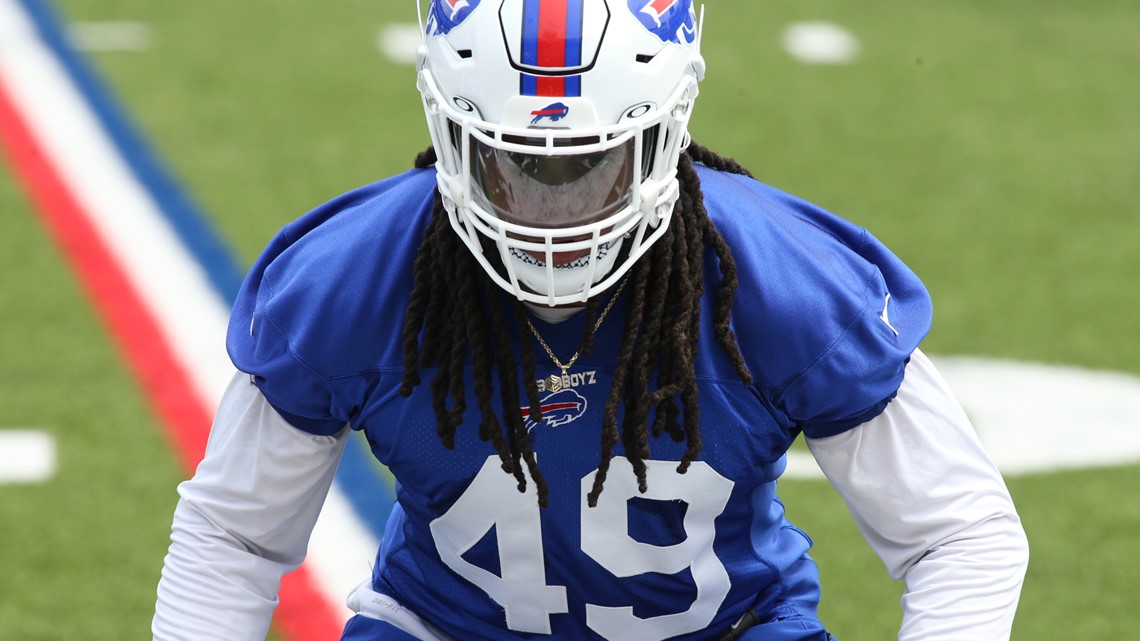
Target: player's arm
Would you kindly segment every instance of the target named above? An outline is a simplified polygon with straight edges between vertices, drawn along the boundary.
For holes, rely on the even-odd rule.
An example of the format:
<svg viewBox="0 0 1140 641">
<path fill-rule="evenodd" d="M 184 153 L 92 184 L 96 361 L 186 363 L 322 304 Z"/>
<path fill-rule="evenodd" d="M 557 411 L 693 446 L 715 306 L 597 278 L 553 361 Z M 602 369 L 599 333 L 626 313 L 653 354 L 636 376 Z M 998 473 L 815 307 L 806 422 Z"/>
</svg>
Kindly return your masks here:
<svg viewBox="0 0 1140 641">
<path fill-rule="evenodd" d="M 223 639 L 228 641 L 263 640 L 267 634 L 282 575 L 300 565 L 347 439 L 347 427 L 334 436 L 313 436 L 290 425 L 273 409 L 245 374 L 238 373 L 227 388 L 215 419 L 205 457 L 192 479 L 179 486 L 180 499 L 174 515 L 171 542 L 162 573 L 152 631 L 156 641 Z"/>
<path fill-rule="evenodd" d="M 837 436 L 806 440 L 820 467 L 845 500 L 860 529 L 894 578 L 905 580 L 900 641 L 997 641 L 1008 639 L 1028 561 L 1028 543 L 1022 526 L 1001 475 L 983 450 L 965 414 L 928 358 L 916 349 L 908 363 L 898 395 L 877 418 Z"/>
</svg>

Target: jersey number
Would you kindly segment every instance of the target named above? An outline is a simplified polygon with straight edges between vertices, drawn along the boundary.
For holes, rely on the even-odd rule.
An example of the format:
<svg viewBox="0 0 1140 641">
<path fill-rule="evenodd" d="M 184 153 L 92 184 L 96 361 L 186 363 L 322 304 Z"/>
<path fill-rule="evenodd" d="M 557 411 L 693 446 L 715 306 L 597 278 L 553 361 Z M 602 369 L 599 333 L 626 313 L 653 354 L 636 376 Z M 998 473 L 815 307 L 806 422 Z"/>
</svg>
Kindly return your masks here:
<svg viewBox="0 0 1140 641">
<path fill-rule="evenodd" d="M 712 620 L 731 587 L 728 574 L 713 550 L 714 521 L 724 510 L 734 484 L 703 462 L 694 462 L 683 477 L 675 472 L 676 462 L 647 461 L 649 490 L 644 494 L 638 492 L 630 463 L 623 457 L 614 457 L 604 491 L 596 508 L 588 508 L 585 498 L 592 484 L 593 472 L 581 480 L 581 550 L 617 578 L 649 573 L 675 574 L 688 569 L 696 586 L 697 599 L 687 611 L 647 618 L 634 616 L 632 607 L 608 607 L 586 604 L 587 626 L 609 641 L 656 641 L 705 628 Z M 430 524 L 435 546 L 446 566 L 485 592 L 505 610 L 507 628 L 517 632 L 551 634 L 550 615 L 568 612 L 566 587 L 546 584 L 539 506 L 531 483 L 525 493 L 518 493 L 514 479 L 502 472 L 497 457 L 489 457 L 471 484 L 449 510 Z M 640 542 L 629 536 L 627 502 L 635 497 L 663 501 L 681 500 L 687 503 L 683 524 L 686 539 L 672 545 L 660 546 Z M 462 556 L 495 527 L 500 568 L 499 576 L 468 562 Z"/>
</svg>

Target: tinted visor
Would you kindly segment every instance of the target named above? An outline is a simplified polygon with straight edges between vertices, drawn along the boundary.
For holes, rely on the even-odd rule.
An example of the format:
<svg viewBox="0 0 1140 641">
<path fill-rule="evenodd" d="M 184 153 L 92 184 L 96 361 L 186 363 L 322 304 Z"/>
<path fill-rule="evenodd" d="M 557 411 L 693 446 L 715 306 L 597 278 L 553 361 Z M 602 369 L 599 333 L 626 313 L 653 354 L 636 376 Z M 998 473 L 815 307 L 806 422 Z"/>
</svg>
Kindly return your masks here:
<svg viewBox="0 0 1140 641">
<path fill-rule="evenodd" d="M 526 226 L 542 228 L 560 228 L 588 224 L 605 218 L 619 211 L 631 202 L 634 171 L 634 140 L 630 139 L 608 150 L 581 154 L 552 156 L 496 149 L 473 137 L 471 141 L 471 167 L 474 196 L 479 203 L 501 220 Z"/>
</svg>

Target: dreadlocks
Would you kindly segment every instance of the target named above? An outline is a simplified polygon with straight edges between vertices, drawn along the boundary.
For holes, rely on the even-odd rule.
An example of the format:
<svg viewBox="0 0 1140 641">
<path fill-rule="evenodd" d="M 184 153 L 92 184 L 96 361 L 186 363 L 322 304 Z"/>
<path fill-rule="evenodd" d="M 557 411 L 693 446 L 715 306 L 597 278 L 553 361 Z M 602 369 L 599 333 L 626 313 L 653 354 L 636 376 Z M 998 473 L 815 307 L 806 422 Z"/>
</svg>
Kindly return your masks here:
<svg viewBox="0 0 1140 641">
<path fill-rule="evenodd" d="M 603 419 L 600 462 L 587 501 L 595 507 L 607 476 L 614 446 L 621 442 L 643 493 L 647 488 L 645 461 L 650 457 L 649 436 L 669 435 L 674 441 L 687 443 L 677 471 L 683 474 L 702 451 L 694 361 L 699 337 L 705 248 L 710 246 L 718 258 L 721 274 L 713 320 L 716 338 L 727 353 L 740 379 L 752 382 L 730 325 L 730 311 L 737 286 L 736 264 L 727 245 L 708 217 L 693 162 L 731 173 L 750 175 L 740 164 L 693 143 L 677 164 L 680 194 L 669 229 L 632 268 L 623 338 Z M 438 434 L 446 448 L 454 448 L 455 431 L 467 407 L 464 374 L 470 356 L 476 402 L 480 413 L 479 438 L 492 444 L 499 456 L 502 469 L 516 478 L 519 491 L 525 491 L 528 473 L 535 484 L 540 505 L 547 505 L 549 490 L 535 458 L 519 406 L 520 365 L 531 418 L 541 416 L 533 343 L 522 339 L 520 364 L 514 359 L 506 315 L 513 312 L 520 326 L 525 326 L 528 310 L 517 299 L 509 311 L 491 302 L 493 285 L 451 227 L 439 193 L 413 267 L 413 286 L 403 330 L 404 372 L 400 393 L 407 397 L 420 382 L 419 370 L 436 365 L 437 371 L 430 384 Z M 588 355 L 593 343 L 599 301 L 592 299 L 586 305 L 586 328 L 579 354 Z M 415 167 L 426 168 L 437 162 L 432 148 L 416 156 Z M 501 420 L 494 410 L 492 371 L 499 377 Z M 617 423 L 619 406 L 625 407 L 620 429 Z M 650 390 L 655 371 L 657 388 Z"/>
</svg>

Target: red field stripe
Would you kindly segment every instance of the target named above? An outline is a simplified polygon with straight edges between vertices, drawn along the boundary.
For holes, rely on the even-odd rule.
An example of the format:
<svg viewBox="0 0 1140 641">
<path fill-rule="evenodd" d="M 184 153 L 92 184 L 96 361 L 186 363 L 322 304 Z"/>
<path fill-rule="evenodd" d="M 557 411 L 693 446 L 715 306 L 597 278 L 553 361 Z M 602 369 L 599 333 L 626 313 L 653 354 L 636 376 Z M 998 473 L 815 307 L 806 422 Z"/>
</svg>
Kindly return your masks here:
<svg viewBox="0 0 1140 641">
<path fill-rule="evenodd" d="M 157 325 L 108 248 L 103 244 L 90 221 L 26 126 L 5 94 L 0 91 L 0 135 L 15 174 L 22 183 L 41 218 L 68 260 L 90 299 L 109 328 L 112 337 L 169 431 L 186 470 L 192 472 L 202 458 L 210 425 L 210 415 L 190 396 L 190 379 L 168 347 Z"/>
<path fill-rule="evenodd" d="M 110 331 L 111 336 L 165 426 L 186 471 L 192 473 L 203 456 L 211 422 L 211 413 L 192 397 L 190 378 L 166 343 L 159 327 L 110 251 L 101 241 L 89 219 L 24 121 L 0 83 L 0 145 L 5 151 L 14 175 L 23 186 L 45 225 L 63 251 L 84 289 Z M 282 605 L 276 614 L 275 623 L 283 634 L 294 641 L 313 641 L 339 638 L 342 625 L 339 618 L 314 586 L 306 567 L 302 567 L 283 578 L 280 594 Z"/>
</svg>

